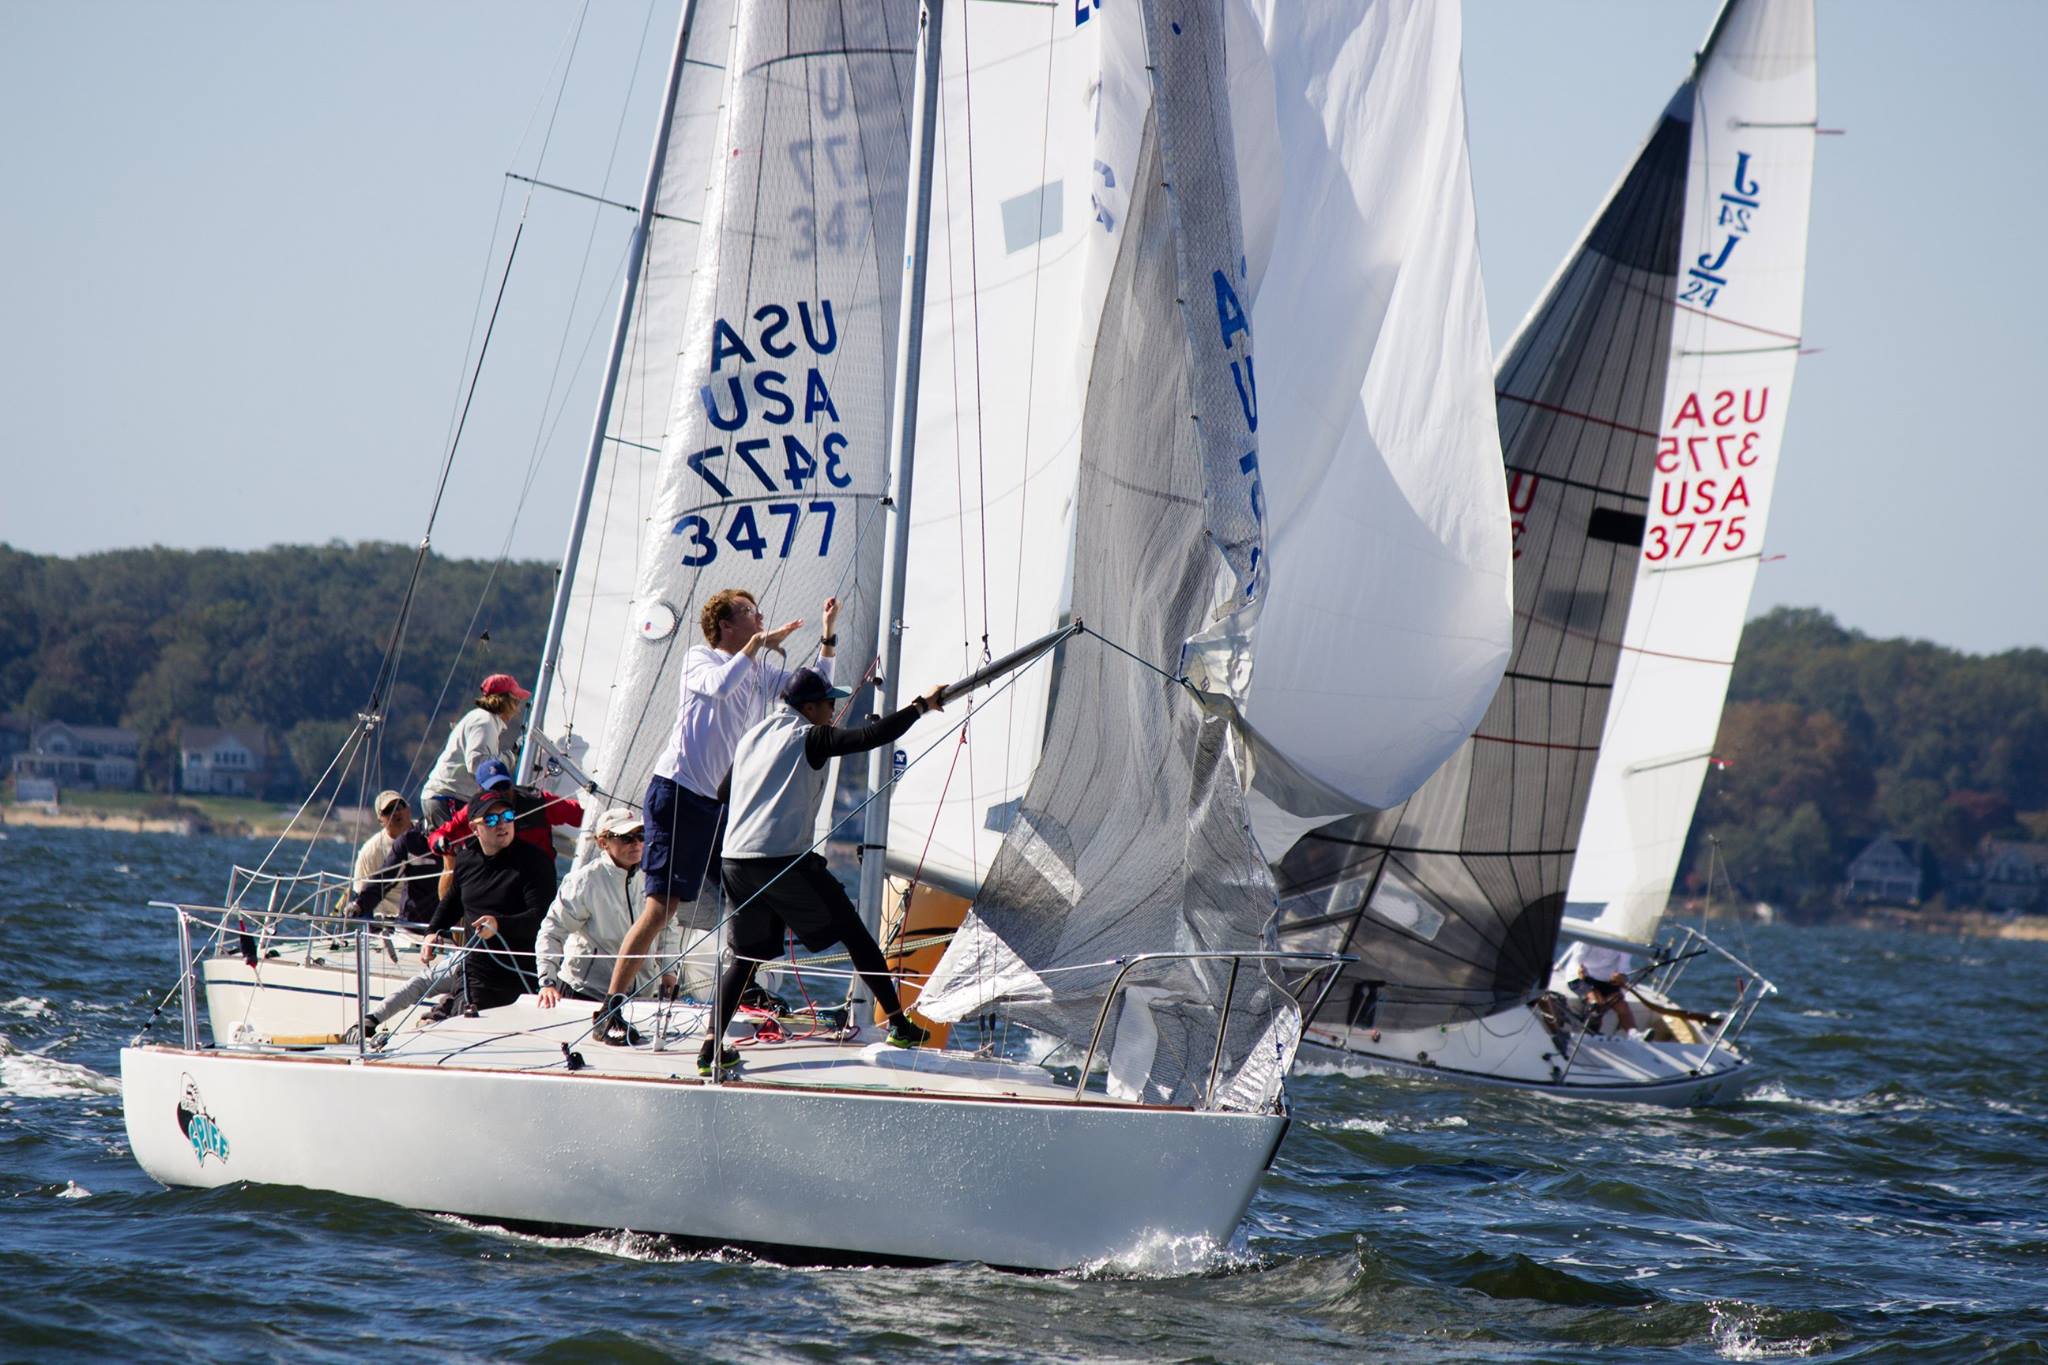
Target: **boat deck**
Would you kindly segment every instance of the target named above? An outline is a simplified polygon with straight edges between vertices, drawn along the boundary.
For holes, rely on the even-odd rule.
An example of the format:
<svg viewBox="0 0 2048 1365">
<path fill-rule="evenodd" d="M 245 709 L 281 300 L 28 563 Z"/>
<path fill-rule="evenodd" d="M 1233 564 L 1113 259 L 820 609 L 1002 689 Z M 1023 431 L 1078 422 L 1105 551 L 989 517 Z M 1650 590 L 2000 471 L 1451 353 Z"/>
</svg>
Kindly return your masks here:
<svg viewBox="0 0 2048 1365">
<path fill-rule="evenodd" d="M 670 1007 L 666 1032 L 657 1032 L 657 1004 L 636 1003 L 630 1017 L 648 1041 L 637 1047 L 608 1046 L 590 1035 L 591 1005 L 568 1000 L 553 1010 L 542 1009 L 531 996 L 482 1014 L 403 1028 L 365 1058 L 373 1066 L 528 1072 L 711 1084 L 696 1071 L 707 1010 L 691 1004 Z M 1038 1065 L 937 1048 L 901 1049 L 884 1043 L 881 1029 L 870 1025 L 849 1038 L 832 1032 L 803 1038 L 803 1022 L 784 1020 L 790 1039 L 778 1042 L 754 1039 L 748 1023 L 736 1024 L 726 1037 L 743 1061 L 718 1084 L 885 1092 L 1073 1104 L 1075 1089 Z M 224 1051 L 355 1061 L 354 1044 L 314 1047 L 255 1046 Z M 1124 1103 L 1092 1090 L 1081 1101 L 1119 1107 Z M 573 1067 L 568 1052 L 581 1060 Z"/>
</svg>

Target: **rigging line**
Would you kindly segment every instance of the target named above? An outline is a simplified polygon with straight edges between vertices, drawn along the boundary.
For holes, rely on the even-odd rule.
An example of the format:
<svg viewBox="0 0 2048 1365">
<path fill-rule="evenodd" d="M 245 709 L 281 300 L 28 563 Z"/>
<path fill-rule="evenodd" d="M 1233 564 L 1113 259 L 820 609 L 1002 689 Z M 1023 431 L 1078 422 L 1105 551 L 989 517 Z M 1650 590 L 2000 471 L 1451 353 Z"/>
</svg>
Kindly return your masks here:
<svg viewBox="0 0 2048 1365">
<path fill-rule="evenodd" d="M 258 871 L 266 869 L 269 860 L 278 850 L 300 817 L 311 804 L 313 795 L 342 762 L 356 741 L 364 732 L 365 726 L 360 720 L 344 740 L 334 759 L 330 761 L 328 767 L 314 783 L 303 801 L 259 862 Z"/>
<path fill-rule="evenodd" d="M 1657 650 L 1627 644 L 1623 639 L 1611 638 L 1592 632 L 1577 629 L 1544 619 L 1540 619 L 1532 612 L 1518 609 L 1515 614 L 1518 618 L 1549 627 L 1565 637 L 1590 643 L 1597 647 L 1605 646 L 1644 657 L 1660 658 L 1726 667 L 1732 667 L 1733 660 L 1721 660 Z"/>
<path fill-rule="evenodd" d="M 945 238 L 947 265 L 947 293 L 945 301 L 948 329 L 947 361 L 953 396 L 953 458 L 955 466 L 956 557 L 959 580 L 964 585 L 967 580 L 965 493 L 963 457 L 964 446 L 960 384 L 958 305 L 960 290 L 957 275 L 959 252 L 954 233 L 955 221 L 952 198 L 951 151 L 949 104 L 942 99 L 936 106 L 939 122 L 938 139 L 943 145 L 947 171 L 937 187 L 943 194 L 945 203 Z M 970 627 L 967 597 L 964 591 L 959 599 L 964 664 Z M 970 234 L 969 251 L 974 249 Z"/>
<path fill-rule="evenodd" d="M 1680 357 L 1700 357 L 1754 355 L 1791 352 L 1802 353 L 1797 341 L 1781 345 L 1744 348 L 1701 349 L 1681 349 L 1678 353 Z"/>
<path fill-rule="evenodd" d="M 1099 641 L 1118 653 L 1122 654 L 1157 674 L 1171 683 L 1192 688 L 1186 675 L 1175 675 L 1117 643 L 1108 637 L 1075 621 L 1073 634 L 1086 635 Z"/>
<path fill-rule="evenodd" d="M 1498 389 L 1495 396 L 1499 399 L 1524 405 L 1544 411 L 1646 438 L 1657 439 L 1659 432 L 1630 425 L 1616 420 L 1605 418 Z"/>
<path fill-rule="evenodd" d="M 503 175 L 509 179 L 519 181 L 532 186 L 557 192 L 635 214 L 639 212 L 638 206 L 611 199 L 602 195 L 580 190 L 506 170 Z M 654 219 L 696 226 L 701 226 L 700 220 L 658 211 L 651 215 Z"/>
<path fill-rule="evenodd" d="M 449 670 L 409 764 L 401 789 L 409 789 L 427 745 L 427 736 L 446 701 L 449 689 L 458 674 L 469 644 L 476 638 L 476 628 L 488 603 L 497 576 L 509 560 L 511 545 L 537 477 L 541 456 L 558 431 L 567 409 L 566 401 L 556 411 L 554 421 L 544 435 L 538 434 L 515 505 L 497 556 L 480 591 L 464 636 L 464 642 Z M 603 320 L 603 309 L 595 314 L 578 363 L 588 354 L 594 338 Z M 539 718 L 529 715 L 526 720 L 529 725 L 538 723 Z M 551 402 L 554 384 L 552 380 L 548 396 Z M 421 552 L 423 559 L 426 547 L 423 540 Z"/>
<path fill-rule="evenodd" d="M 988 582 L 988 545 L 982 366 L 979 306 L 977 202 L 975 194 L 972 77 L 973 68 L 969 40 L 969 9 L 963 8 L 959 17 L 962 52 L 967 175 L 971 329 L 975 404 L 974 418 L 977 471 L 977 501 L 981 547 L 982 642 L 984 661 L 988 655 L 989 621 Z M 1043 187 L 1041 183 L 1039 211 L 1041 230 L 1043 222 Z"/>
<path fill-rule="evenodd" d="M 1038 323 L 1043 283 L 1043 203 L 1040 207 L 1040 233 L 1033 245 L 1031 321 L 1027 346 L 1025 405 L 1020 464 L 1022 470 L 1016 524 L 1020 531 L 1012 583 L 1012 623 L 1020 619 L 1024 560 L 1030 504 L 1030 459 L 1035 400 Z M 1049 11 L 1044 89 L 1041 100 L 1041 139 L 1038 181 L 1042 191 L 1047 181 L 1055 49 L 1058 31 L 1058 14 Z M 1011 706 L 1005 716 L 1003 755 L 1014 753 L 1014 731 L 1017 707 Z"/>
<path fill-rule="evenodd" d="M 561 105 L 564 98 L 583 29 L 589 13 L 590 0 L 585 0 L 578 11 L 561 70 L 561 79 L 556 89 L 555 98 L 535 161 L 535 172 L 542 170 L 559 117 Z"/>
<path fill-rule="evenodd" d="M 680 952 L 658 960 L 658 970 L 627 994 L 629 999 L 638 998 L 647 986 L 669 972 L 680 970 L 689 956 L 707 944 L 715 943 L 717 933 L 799 863 L 803 856 L 816 852 L 842 828 L 861 818 L 879 796 L 879 792 L 893 787 L 912 769 L 967 725 L 974 708 L 970 708 L 960 719 L 933 739 L 932 743 L 909 759 L 901 771 L 894 772 L 881 788 L 867 794 L 859 804 L 835 822 L 800 855 L 737 906 L 732 906 L 717 923 L 697 932 L 697 938 L 686 943 Z M 992 701 L 1015 685 L 1017 681 L 1050 654 L 1050 649 L 1016 668 L 984 701 Z M 597 1025 L 594 1020 L 575 1041 L 588 1037 Z"/>
</svg>

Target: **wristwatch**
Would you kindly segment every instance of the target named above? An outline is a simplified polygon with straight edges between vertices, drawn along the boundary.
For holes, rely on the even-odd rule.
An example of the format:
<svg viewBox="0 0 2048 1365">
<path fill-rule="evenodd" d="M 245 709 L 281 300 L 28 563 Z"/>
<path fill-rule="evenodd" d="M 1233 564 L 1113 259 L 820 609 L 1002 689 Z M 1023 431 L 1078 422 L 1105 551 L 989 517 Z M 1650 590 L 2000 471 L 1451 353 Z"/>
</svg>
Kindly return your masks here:
<svg viewBox="0 0 2048 1365">
<path fill-rule="evenodd" d="M 821 636 L 820 641 L 821 646 L 830 647 L 836 647 L 837 641 L 836 631 L 835 633 Z"/>
</svg>

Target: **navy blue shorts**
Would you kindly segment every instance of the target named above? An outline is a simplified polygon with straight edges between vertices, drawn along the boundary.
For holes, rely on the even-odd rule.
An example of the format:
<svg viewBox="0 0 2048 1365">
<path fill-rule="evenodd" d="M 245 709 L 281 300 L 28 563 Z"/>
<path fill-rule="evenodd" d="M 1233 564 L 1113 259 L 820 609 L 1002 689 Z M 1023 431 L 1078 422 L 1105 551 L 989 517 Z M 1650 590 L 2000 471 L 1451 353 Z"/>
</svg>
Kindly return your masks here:
<svg viewBox="0 0 2048 1365">
<path fill-rule="evenodd" d="M 651 777 L 646 793 L 644 817 L 645 843 L 641 867 L 646 895 L 686 902 L 696 900 L 708 869 L 718 867 L 725 804 L 699 795 L 660 775 Z"/>
</svg>

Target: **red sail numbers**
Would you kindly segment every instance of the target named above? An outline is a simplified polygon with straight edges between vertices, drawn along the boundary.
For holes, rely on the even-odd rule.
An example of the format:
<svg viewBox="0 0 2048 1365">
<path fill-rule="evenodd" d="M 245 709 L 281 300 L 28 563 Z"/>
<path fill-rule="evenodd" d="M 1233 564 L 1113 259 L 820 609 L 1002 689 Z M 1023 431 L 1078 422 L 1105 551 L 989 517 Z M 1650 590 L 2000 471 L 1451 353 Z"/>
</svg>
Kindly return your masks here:
<svg viewBox="0 0 2048 1365">
<path fill-rule="evenodd" d="M 1656 460 L 1657 477 L 1644 544 L 1644 559 L 1654 563 L 1755 551 L 1746 518 L 1752 509 L 1751 477 L 1764 454 L 1761 429 L 1769 407 L 1768 387 L 1685 394 L 1667 432 L 1660 440 Z"/>
</svg>

